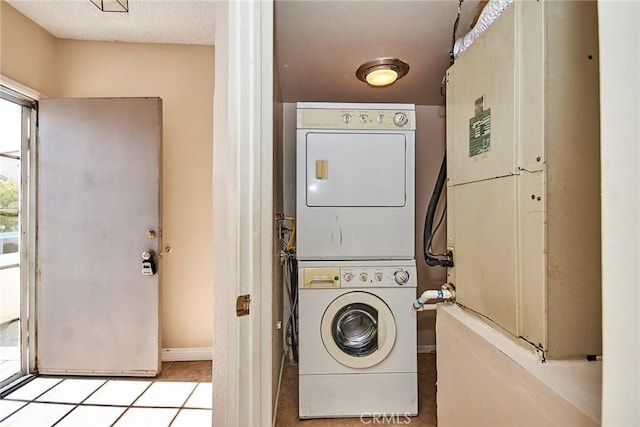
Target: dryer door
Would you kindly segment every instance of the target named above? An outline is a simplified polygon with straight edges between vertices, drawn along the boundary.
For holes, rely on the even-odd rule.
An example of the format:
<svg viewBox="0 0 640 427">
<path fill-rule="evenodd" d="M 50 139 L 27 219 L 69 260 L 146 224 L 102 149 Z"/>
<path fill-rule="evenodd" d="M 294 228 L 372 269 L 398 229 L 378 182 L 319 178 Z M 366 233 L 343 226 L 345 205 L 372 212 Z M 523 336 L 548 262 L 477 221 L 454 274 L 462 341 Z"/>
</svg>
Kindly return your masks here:
<svg viewBox="0 0 640 427">
<path fill-rule="evenodd" d="M 396 337 L 396 324 L 391 310 L 383 300 L 376 296 L 367 292 L 355 291 L 340 296 L 331 302 L 324 313 L 321 323 L 321 334 L 324 345 L 330 355 L 338 362 L 348 367 L 355 368 L 369 368 L 382 362 L 392 351 Z"/>
<path fill-rule="evenodd" d="M 309 132 L 306 136 L 306 184 L 306 206 L 314 207 L 404 207 L 407 201 L 407 174 L 407 144 L 406 135 L 402 133 L 315 133 Z"/>
</svg>

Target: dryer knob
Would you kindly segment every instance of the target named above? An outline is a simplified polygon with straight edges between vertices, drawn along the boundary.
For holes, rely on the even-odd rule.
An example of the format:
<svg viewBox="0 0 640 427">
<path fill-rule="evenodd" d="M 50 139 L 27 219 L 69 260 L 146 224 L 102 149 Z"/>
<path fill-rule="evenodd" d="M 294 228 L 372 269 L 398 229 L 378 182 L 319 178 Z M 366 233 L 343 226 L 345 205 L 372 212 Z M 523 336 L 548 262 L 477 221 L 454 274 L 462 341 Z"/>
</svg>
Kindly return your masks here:
<svg viewBox="0 0 640 427">
<path fill-rule="evenodd" d="M 352 116 L 352 115 L 347 113 L 342 115 L 342 119 L 345 124 L 349 124 L 351 122 Z"/>
<path fill-rule="evenodd" d="M 396 283 L 400 285 L 402 285 L 406 284 L 409 280 L 409 274 L 407 271 L 403 270 L 399 270 L 394 273 L 394 278 Z"/>
<path fill-rule="evenodd" d="M 394 124 L 399 127 L 403 126 L 407 124 L 409 120 L 405 113 L 399 112 L 397 113 L 396 113 L 393 119 Z"/>
</svg>

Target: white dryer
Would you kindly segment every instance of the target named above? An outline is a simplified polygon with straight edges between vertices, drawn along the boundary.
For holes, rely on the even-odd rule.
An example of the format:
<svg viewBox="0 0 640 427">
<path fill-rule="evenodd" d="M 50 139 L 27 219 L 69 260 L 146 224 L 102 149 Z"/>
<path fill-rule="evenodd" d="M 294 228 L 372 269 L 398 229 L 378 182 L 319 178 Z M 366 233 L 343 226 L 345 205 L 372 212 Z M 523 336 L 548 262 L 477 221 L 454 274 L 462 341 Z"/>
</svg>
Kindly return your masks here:
<svg viewBox="0 0 640 427">
<path fill-rule="evenodd" d="M 297 103 L 297 179 L 296 204 L 297 238 L 296 245 L 298 260 L 409 259 L 414 259 L 415 109 L 414 104 L 363 104 Z"/>
<path fill-rule="evenodd" d="M 341 417 L 365 417 L 380 414 L 403 416 L 416 416 L 418 409 L 417 382 L 416 314 L 408 303 L 416 298 L 416 270 L 414 261 L 339 261 L 330 265 L 320 260 L 299 263 L 299 372 L 299 418 Z"/>
</svg>

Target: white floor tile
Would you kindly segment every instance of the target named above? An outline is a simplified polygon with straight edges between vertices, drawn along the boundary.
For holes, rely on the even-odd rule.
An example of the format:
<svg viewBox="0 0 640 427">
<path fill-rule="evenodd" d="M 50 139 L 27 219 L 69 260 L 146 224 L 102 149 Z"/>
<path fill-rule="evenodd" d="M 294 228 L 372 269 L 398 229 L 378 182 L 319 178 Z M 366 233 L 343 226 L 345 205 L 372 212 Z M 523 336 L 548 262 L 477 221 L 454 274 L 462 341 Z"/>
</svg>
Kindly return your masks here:
<svg viewBox="0 0 640 427">
<path fill-rule="evenodd" d="M 104 380 L 80 379 L 65 379 L 65 380 L 56 385 L 56 386 L 35 400 L 40 401 L 63 403 L 80 403 L 106 381 Z"/>
<path fill-rule="evenodd" d="M 62 379 L 52 378 L 36 378 L 4 398 L 6 399 L 29 400 L 33 400 L 40 395 L 59 383 Z"/>
<path fill-rule="evenodd" d="M 206 427 L 212 425 L 212 411 L 203 409 L 181 409 L 171 426 L 172 427 Z"/>
<path fill-rule="evenodd" d="M 134 404 L 134 406 L 163 407 L 182 407 L 190 394 L 198 383 L 190 382 L 154 382 L 142 395 Z"/>
<path fill-rule="evenodd" d="M 49 427 L 54 424 L 75 407 L 71 405 L 53 404 L 39 403 L 29 403 L 17 412 L 2 422 L 0 426 L 5 427 Z"/>
<path fill-rule="evenodd" d="M 87 404 L 98 404 L 120 406 L 128 406 L 132 404 L 134 400 L 140 396 L 151 383 L 150 381 L 109 380 L 105 385 L 101 387 L 98 391 L 89 397 L 84 403 Z"/>
<path fill-rule="evenodd" d="M 0 400 L 0 421 L 6 417 L 20 408 L 26 404 L 26 402 L 10 401 L 4 400 Z"/>
<path fill-rule="evenodd" d="M 195 390 L 184 406 L 190 408 L 199 408 L 212 409 L 212 383 L 201 383 L 197 385 Z"/>
<path fill-rule="evenodd" d="M 125 407 L 83 406 L 79 406 L 66 416 L 56 427 L 110 427 L 126 409 Z"/>
<path fill-rule="evenodd" d="M 113 427 L 168 427 L 179 409 L 163 408 L 130 408 L 125 413 Z"/>
</svg>

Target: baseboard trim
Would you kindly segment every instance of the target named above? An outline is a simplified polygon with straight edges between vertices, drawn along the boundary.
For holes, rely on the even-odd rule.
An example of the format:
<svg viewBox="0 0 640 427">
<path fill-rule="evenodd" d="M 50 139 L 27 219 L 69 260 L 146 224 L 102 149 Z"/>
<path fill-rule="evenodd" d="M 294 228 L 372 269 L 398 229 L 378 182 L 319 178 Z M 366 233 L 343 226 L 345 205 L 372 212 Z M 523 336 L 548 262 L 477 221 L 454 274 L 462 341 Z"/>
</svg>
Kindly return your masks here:
<svg viewBox="0 0 640 427">
<path fill-rule="evenodd" d="M 194 347 L 190 348 L 163 348 L 161 358 L 162 362 L 183 361 L 193 361 L 212 360 L 212 347 Z"/>
<path fill-rule="evenodd" d="M 418 345 L 417 348 L 417 352 L 420 353 L 435 353 L 436 351 L 436 346 L 435 344 L 431 345 Z"/>
</svg>

